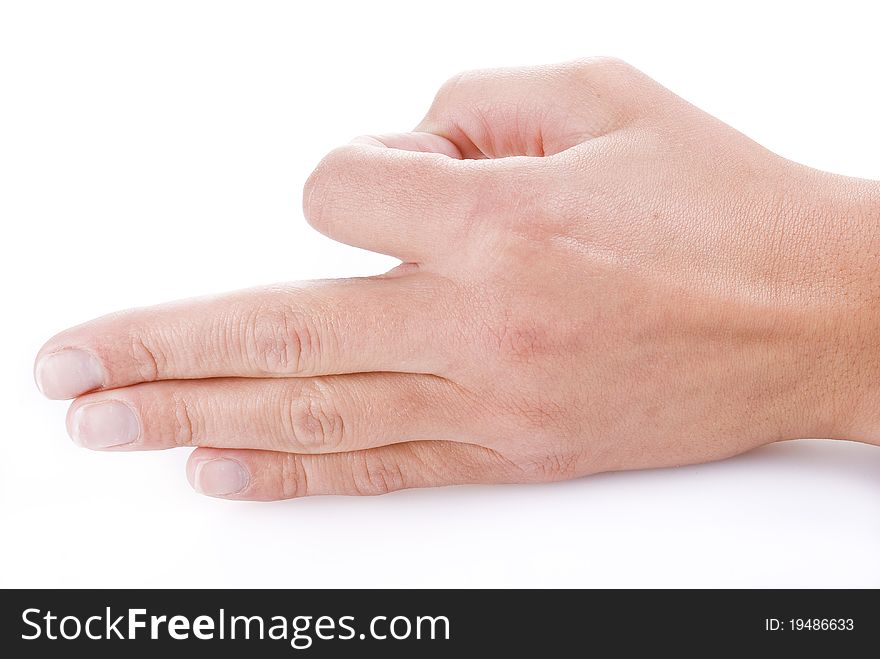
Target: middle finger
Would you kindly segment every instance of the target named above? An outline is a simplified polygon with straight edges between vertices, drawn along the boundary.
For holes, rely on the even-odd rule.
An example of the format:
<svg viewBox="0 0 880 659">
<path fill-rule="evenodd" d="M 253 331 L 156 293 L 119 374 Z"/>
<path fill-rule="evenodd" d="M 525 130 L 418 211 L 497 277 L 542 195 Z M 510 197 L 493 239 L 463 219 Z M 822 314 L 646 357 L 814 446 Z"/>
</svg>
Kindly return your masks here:
<svg viewBox="0 0 880 659">
<path fill-rule="evenodd" d="M 394 373 L 371 373 L 308 378 L 266 379 L 223 379 L 148 383 L 84 396 L 74 402 L 68 414 L 68 430 L 76 443 L 91 449 L 145 450 L 189 446 L 256 449 L 302 453 L 325 453 L 359 450 L 413 440 L 459 439 L 467 435 L 465 424 L 472 424 L 477 412 L 455 384 L 437 376 Z"/>
</svg>

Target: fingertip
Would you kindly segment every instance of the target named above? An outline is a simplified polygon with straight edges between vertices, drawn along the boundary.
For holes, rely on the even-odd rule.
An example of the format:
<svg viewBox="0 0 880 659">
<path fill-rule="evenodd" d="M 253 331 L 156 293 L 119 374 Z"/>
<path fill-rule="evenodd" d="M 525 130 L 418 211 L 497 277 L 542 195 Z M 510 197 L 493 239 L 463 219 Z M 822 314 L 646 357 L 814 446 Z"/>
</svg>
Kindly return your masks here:
<svg viewBox="0 0 880 659">
<path fill-rule="evenodd" d="M 186 475 L 188 482 L 192 488 L 196 490 L 195 479 L 196 466 L 202 461 L 210 459 L 220 453 L 220 450 L 204 447 L 198 447 L 189 454 L 185 469 Z"/>
<path fill-rule="evenodd" d="M 106 379 L 105 371 L 99 360 L 89 351 L 77 348 L 63 348 L 47 353 L 41 350 L 35 361 L 33 374 L 36 385 L 43 395 L 52 400 L 67 400 L 102 387 Z"/>
<path fill-rule="evenodd" d="M 243 462 L 219 451 L 212 452 L 199 450 L 192 453 L 188 461 L 186 471 L 189 483 L 197 493 L 209 496 L 223 498 L 242 498 L 250 484 L 251 476 L 248 468 Z"/>
</svg>

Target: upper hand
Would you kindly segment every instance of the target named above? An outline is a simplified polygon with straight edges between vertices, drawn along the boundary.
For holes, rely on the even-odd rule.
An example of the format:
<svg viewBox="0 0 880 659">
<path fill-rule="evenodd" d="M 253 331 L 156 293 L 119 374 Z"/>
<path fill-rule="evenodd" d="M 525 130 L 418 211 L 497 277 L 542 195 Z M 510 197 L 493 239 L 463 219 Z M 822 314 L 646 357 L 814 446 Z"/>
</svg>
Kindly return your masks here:
<svg viewBox="0 0 880 659">
<path fill-rule="evenodd" d="M 207 494 L 243 499 L 273 499 L 320 493 L 373 494 L 401 488 L 460 483 L 545 481 L 610 470 L 676 465 L 721 458 L 776 440 L 817 435 L 868 439 L 876 401 L 861 384 L 877 375 L 867 367 L 851 380 L 843 377 L 856 348 L 873 338 L 853 316 L 865 300 L 853 292 L 867 276 L 856 255 L 877 252 L 878 233 L 864 234 L 865 198 L 876 197 L 876 184 L 826 175 L 785 161 L 616 60 L 587 60 L 555 66 L 475 72 L 455 77 L 442 88 L 426 117 L 412 133 L 361 138 L 328 154 L 308 180 L 303 194 L 306 219 L 335 240 L 399 257 L 406 264 L 380 277 L 270 287 L 110 315 L 62 332 L 43 346 L 36 363 L 36 379 L 49 398 L 75 398 L 67 422 L 73 438 L 86 447 L 126 451 L 196 445 L 187 467 L 190 481 Z"/>
</svg>

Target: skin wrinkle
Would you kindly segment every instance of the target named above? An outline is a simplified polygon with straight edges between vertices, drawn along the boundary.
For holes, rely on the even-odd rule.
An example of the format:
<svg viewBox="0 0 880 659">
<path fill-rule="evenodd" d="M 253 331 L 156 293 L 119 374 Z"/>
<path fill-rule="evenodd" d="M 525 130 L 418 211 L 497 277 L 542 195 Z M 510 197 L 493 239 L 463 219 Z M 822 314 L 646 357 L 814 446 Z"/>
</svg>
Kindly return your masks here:
<svg viewBox="0 0 880 659">
<path fill-rule="evenodd" d="M 363 138 L 330 152 L 305 183 L 303 210 L 309 224 L 333 239 L 400 258 L 409 264 L 384 276 L 268 287 L 108 316 L 60 333 L 43 346 L 36 371 L 52 398 L 79 392 L 70 412 L 111 397 L 139 412 L 141 439 L 114 452 L 196 443 L 187 471 L 192 481 L 204 460 L 227 457 L 247 470 L 248 487 L 226 498 L 265 500 L 320 494 L 377 494 L 407 487 L 556 480 L 607 471 L 681 465 L 725 458 L 778 440 L 824 436 L 880 444 L 880 361 L 875 354 L 880 338 L 880 183 L 822 173 L 778 157 L 617 59 L 595 58 L 557 65 L 460 73 L 443 86 L 416 131 Z M 96 357 L 107 376 L 104 390 L 89 393 L 99 372 L 87 355 Z M 47 374 L 54 358 L 70 372 Z M 67 347 L 86 352 L 57 360 Z"/>
<path fill-rule="evenodd" d="M 138 374 L 142 381 L 148 382 L 157 380 L 160 374 L 159 363 L 155 352 L 149 347 L 144 339 L 133 331 L 130 336 L 130 351 L 133 361 L 137 367 Z"/>
<path fill-rule="evenodd" d="M 178 446 L 192 446 L 195 437 L 193 417 L 186 399 L 175 394 L 172 394 L 173 404 L 177 421 L 178 432 L 174 443 Z"/>
<path fill-rule="evenodd" d="M 280 461 L 281 468 L 280 477 L 280 482 L 283 498 L 293 498 L 299 496 L 307 496 L 310 492 L 308 471 L 304 468 L 301 460 L 296 456 L 288 456 Z"/>
</svg>

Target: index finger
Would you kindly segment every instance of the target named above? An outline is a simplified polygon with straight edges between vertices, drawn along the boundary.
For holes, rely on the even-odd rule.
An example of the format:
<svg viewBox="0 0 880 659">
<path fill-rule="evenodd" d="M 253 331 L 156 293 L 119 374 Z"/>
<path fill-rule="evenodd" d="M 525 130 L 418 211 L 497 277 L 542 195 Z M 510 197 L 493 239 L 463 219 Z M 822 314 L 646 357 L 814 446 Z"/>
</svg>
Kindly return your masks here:
<svg viewBox="0 0 880 659">
<path fill-rule="evenodd" d="M 286 377 L 381 371 L 439 374 L 444 362 L 439 346 L 449 345 L 449 336 L 439 337 L 452 312 L 445 281 L 418 273 L 399 277 L 315 282 L 309 285 L 271 287 L 136 309 L 99 318 L 56 335 L 41 348 L 35 364 L 35 381 L 46 396 L 56 399 L 72 398 L 92 390 L 110 389 L 148 381 L 221 377 Z"/>
</svg>

